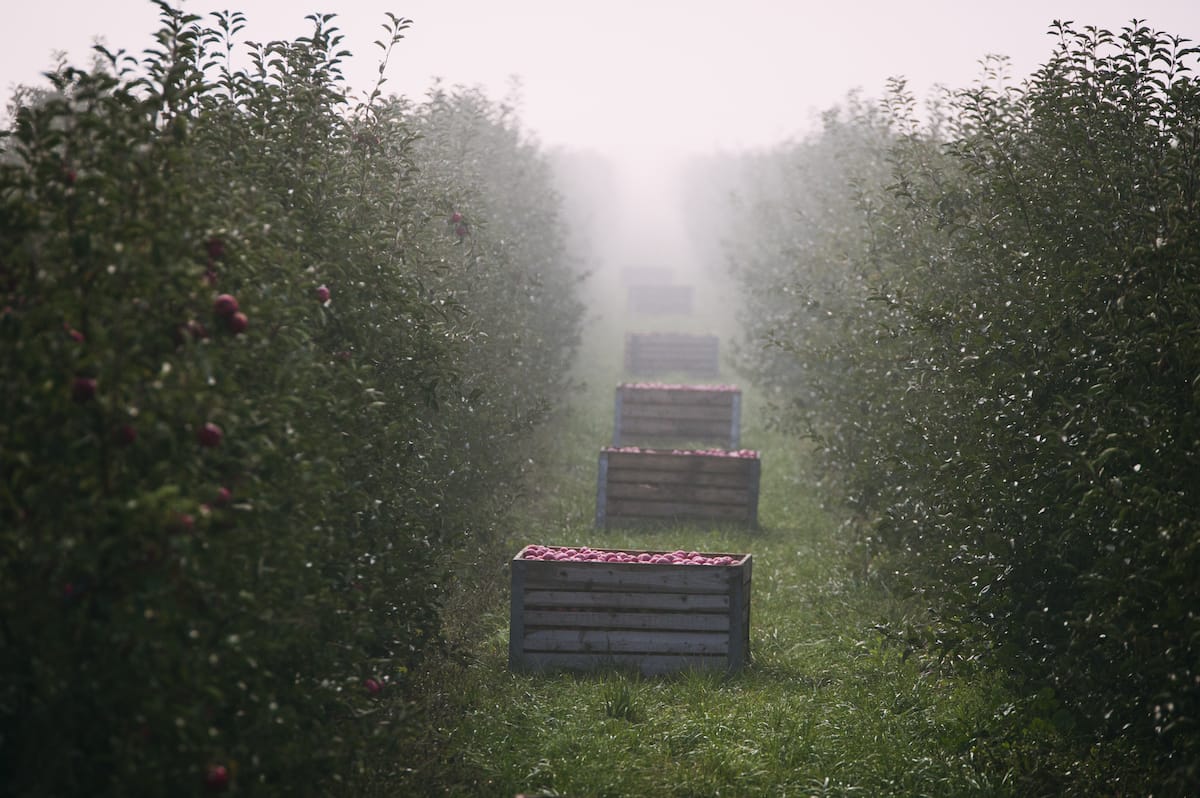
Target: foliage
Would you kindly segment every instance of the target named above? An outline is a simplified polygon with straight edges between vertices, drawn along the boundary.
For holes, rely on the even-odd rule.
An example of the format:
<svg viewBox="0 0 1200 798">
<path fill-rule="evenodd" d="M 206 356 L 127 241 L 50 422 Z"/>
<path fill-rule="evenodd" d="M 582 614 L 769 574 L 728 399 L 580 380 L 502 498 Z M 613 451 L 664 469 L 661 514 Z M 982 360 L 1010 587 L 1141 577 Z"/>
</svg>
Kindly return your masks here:
<svg viewBox="0 0 1200 798">
<path fill-rule="evenodd" d="M 1197 403 L 1200 229 L 1196 212 L 1200 142 L 1200 86 L 1191 75 L 1198 51 L 1137 21 L 1119 33 L 1055 23 L 1058 45 L 1048 63 L 1017 87 L 993 60 L 976 86 L 943 97 L 922 122 L 909 92 L 897 81 L 878 112 L 851 102 L 849 117 L 831 113 L 820 135 L 774 154 L 771 168 L 788 173 L 794 220 L 782 234 L 745 224 L 763 258 L 739 262 L 753 319 L 747 335 L 771 348 L 760 355 L 748 348 L 747 372 L 790 393 L 780 421 L 819 440 L 827 485 L 860 514 L 877 574 L 913 588 L 944 622 L 937 639 L 949 652 L 988 653 L 1030 684 L 1026 715 L 1091 740 L 1135 739 L 1160 758 L 1162 790 L 1195 789 L 1200 691 L 1196 573 L 1200 572 Z"/>
<path fill-rule="evenodd" d="M 578 335 L 574 280 L 553 215 L 556 202 L 538 152 L 479 94 L 461 95 L 482 112 L 456 127 L 428 124 L 429 111 L 382 100 L 380 89 L 355 106 L 340 83 L 341 37 L 330 15 L 313 15 L 311 36 L 248 46 L 249 68 L 232 66 L 242 14 L 214 13 L 210 25 L 161 3 L 162 29 L 141 59 L 105 52 L 107 65 L 87 71 L 65 67 L 50 76 L 52 91 L 25 95 L 0 150 L 0 605 L 0 758 L 5 794 L 161 795 L 236 788 L 264 794 L 345 793 L 396 767 L 390 729 L 406 722 L 409 675 L 438 636 L 441 584 L 452 552 L 491 534 L 529 456 L 527 431 L 558 398 Z M 482 163 L 519 162 L 527 168 L 521 210 L 495 224 L 522 244 L 482 264 L 476 255 L 506 187 L 491 171 L 440 173 L 420 135 L 447 148 L 482 138 L 473 155 Z M 473 293 L 479 274 L 526 289 L 540 275 L 540 291 L 520 308 Z M 401 40 L 408 21 L 389 15 L 383 49 Z M 447 219 L 471 206 L 471 229 L 460 234 Z M 496 340 L 505 343 L 485 365 L 477 357 Z"/>
</svg>

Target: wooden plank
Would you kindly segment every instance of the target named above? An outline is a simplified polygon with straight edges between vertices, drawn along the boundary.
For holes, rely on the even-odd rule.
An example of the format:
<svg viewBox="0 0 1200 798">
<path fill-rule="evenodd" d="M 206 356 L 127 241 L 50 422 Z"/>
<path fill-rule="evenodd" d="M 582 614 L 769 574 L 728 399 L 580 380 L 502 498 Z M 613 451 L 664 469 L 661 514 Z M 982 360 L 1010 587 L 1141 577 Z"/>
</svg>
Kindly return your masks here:
<svg viewBox="0 0 1200 798">
<path fill-rule="evenodd" d="M 674 653 L 679 654 L 727 654 L 729 650 L 729 635 L 725 633 L 656 631 L 539 629 L 525 632 L 522 648 L 524 652 L 538 651 L 547 652 L 610 652 L 656 654 Z"/>
<path fill-rule="evenodd" d="M 682 420 L 720 423 L 727 426 L 732 412 L 732 405 L 696 404 L 658 404 L 640 403 L 625 397 L 622 407 L 622 419 L 675 420 Z"/>
<path fill-rule="evenodd" d="M 730 605 L 729 594 L 721 593 L 640 592 L 633 591 L 603 592 L 580 590 L 547 590 L 531 588 L 524 591 L 524 606 L 527 613 L 530 609 L 559 607 L 572 608 L 601 608 L 615 610 L 663 610 L 707 612 L 729 611 Z M 675 566 L 680 567 L 706 567 L 702 566 Z"/>
<path fill-rule="evenodd" d="M 645 387 L 637 387 L 622 383 L 617 389 L 617 394 L 627 403 L 641 405 L 696 406 L 710 406 L 727 408 L 732 406 L 734 399 L 741 391 L 726 389 L 706 389 L 702 386 L 673 388 Z"/>
<path fill-rule="evenodd" d="M 644 501 L 669 502 L 688 502 L 700 504 L 733 504 L 745 506 L 750 496 L 749 487 L 731 487 L 699 486 L 685 483 L 679 484 L 620 482 L 614 482 L 609 485 L 607 493 L 608 501 L 629 499 Z"/>
<path fill-rule="evenodd" d="M 599 456 L 598 469 L 597 496 L 594 522 L 596 527 L 603 528 L 606 524 L 607 491 L 609 480 L 609 461 L 608 452 L 602 450 Z"/>
<path fill-rule="evenodd" d="M 612 472 L 627 468 L 646 471 L 660 470 L 678 473 L 696 473 L 751 474 L 755 468 L 751 463 L 757 462 L 759 458 L 743 457 L 699 453 L 687 454 L 677 454 L 659 451 L 627 451 L 605 450 L 608 455 L 608 470 Z"/>
<path fill-rule="evenodd" d="M 689 437 L 698 438 L 705 441 L 727 440 L 729 432 L 729 423 L 727 419 L 722 421 L 700 421 L 685 419 L 664 419 L 632 418 L 623 420 L 621 424 L 622 437 L 632 440 L 648 437 L 672 438 Z"/>
<path fill-rule="evenodd" d="M 618 484 L 680 484 L 721 487 L 733 485 L 749 487 L 748 481 L 741 475 L 725 473 L 698 473 L 682 471 L 628 469 L 608 470 L 608 487 Z"/>
<path fill-rule="evenodd" d="M 511 565 L 510 583 L 510 624 L 509 647 L 509 668 L 519 667 L 522 655 L 522 647 L 521 642 L 525 634 L 523 618 L 525 613 L 524 606 L 526 594 L 524 579 L 525 570 L 519 563 L 514 561 Z"/>
<path fill-rule="evenodd" d="M 698 565 L 669 565 L 642 563 L 567 562 L 527 560 L 522 562 L 526 589 L 559 590 L 583 589 L 599 591 L 726 593 L 738 566 Z"/>
<path fill-rule="evenodd" d="M 685 502 L 656 502 L 629 500 L 614 500 L 610 498 L 605 509 L 610 523 L 614 519 L 634 518 L 679 519 L 750 522 L 754 513 L 745 504 L 729 505 L 718 504 L 702 505 Z"/>
<path fill-rule="evenodd" d="M 535 671 L 558 670 L 584 670 L 591 671 L 603 668 L 635 668 L 643 674 L 648 676 L 679 672 L 685 670 L 727 670 L 727 657 L 723 655 L 652 655 L 611 653 L 601 654 L 546 652 L 527 652 L 522 655 L 522 664 L 525 669 Z"/>
<path fill-rule="evenodd" d="M 538 627 L 557 627 L 640 630 L 727 632 L 732 624 L 729 612 L 704 613 L 691 611 L 685 612 L 629 612 L 558 610 L 531 610 L 527 608 L 523 619 L 526 631 Z"/>
</svg>

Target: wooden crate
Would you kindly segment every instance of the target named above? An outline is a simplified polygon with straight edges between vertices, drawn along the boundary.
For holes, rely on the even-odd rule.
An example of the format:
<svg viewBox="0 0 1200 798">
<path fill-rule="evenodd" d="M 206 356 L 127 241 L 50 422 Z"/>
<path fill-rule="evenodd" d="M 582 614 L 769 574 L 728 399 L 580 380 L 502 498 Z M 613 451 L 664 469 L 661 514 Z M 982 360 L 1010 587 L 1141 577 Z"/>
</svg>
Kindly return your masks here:
<svg viewBox="0 0 1200 798">
<path fill-rule="evenodd" d="M 628 287 L 628 310 L 637 313 L 663 315 L 671 314 L 680 315 L 687 315 L 692 312 L 693 302 L 693 287 L 689 285 L 664 284 L 654 285 L 632 285 Z"/>
<path fill-rule="evenodd" d="M 634 376 L 650 376 L 677 373 L 693 377 L 716 377 L 719 373 L 719 338 L 714 335 L 704 335 L 677 333 L 628 333 L 625 342 L 625 371 Z"/>
<path fill-rule="evenodd" d="M 617 386 L 615 396 L 613 446 L 634 445 L 657 446 L 683 443 L 719 446 L 728 449 L 738 449 L 740 437 L 741 391 L 737 387 L 722 385 L 672 385 L 657 383 L 625 383 Z"/>
<path fill-rule="evenodd" d="M 748 660 L 752 557 L 748 554 L 731 554 L 732 565 L 684 565 L 666 564 L 546 561 L 524 559 L 525 548 L 512 560 L 509 662 L 513 670 L 589 670 L 611 667 L 633 667 L 648 675 L 688 669 L 740 670 Z"/>
<path fill-rule="evenodd" d="M 641 523 L 666 523 L 674 521 L 705 521 L 756 528 L 761 462 L 758 452 L 745 451 L 696 450 L 688 451 L 606 447 L 599 454 L 595 524 L 601 528 Z"/>
</svg>

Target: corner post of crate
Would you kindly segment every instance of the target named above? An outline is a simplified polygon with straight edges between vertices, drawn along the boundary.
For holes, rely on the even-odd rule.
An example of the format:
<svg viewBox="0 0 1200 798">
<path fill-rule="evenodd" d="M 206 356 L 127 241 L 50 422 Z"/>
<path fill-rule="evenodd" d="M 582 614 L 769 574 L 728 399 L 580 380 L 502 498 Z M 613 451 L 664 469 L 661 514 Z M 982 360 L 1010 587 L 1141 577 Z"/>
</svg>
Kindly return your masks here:
<svg viewBox="0 0 1200 798">
<path fill-rule="evenodd" d="M 750 466 L 748 500 L 748 524 L 751 529 L 758 529 L 758 506 L 760 489 L 761 469 L 761 453 L 760 456 L 749 460 Z"/>
<path fill-rule="evenodd" d="M 509 658 L 509 668 L 514 671 L 525 669 L 526 664 L 524 654 L 524 602 L 525 566 L 517 558 L 510 563 L 511 575 Z"/>
<path fill-rule="evenodd" d="M 614 420 L 612 446 L 616 447 L 621 446 L 622 404 L 622 390 L 619 385 L 615 390 L 614 415 Z"/>
<path fill-rule="evenodd" d="M 741 404 L 742 396 L 740 390 L 733 393 L 732 400 L 731 419 L 730 442 L 730 448 L 735 450 L 739 448 L 740 440 Z"/>
<path fill-rule="evenodd" d="M 729 634 L 727 664 L 727 671 L 731 673 L 741 670 L 745 666 L 748 643 L 748 623 L 745 610 L 748 586 L 744 581 L 741 573 L 735 571 L 731 576 L 729 591 Z M 744 567 L 749 567 L 748 561 Z"/>
<path fill-rule="evenodd" d="M 598 464 L 597 491 L 595 518 L 595 528 L 605 528 L 607 521 L 606 515 L 607 491 L 608 452 L 601 451 Z"/>
</svg>

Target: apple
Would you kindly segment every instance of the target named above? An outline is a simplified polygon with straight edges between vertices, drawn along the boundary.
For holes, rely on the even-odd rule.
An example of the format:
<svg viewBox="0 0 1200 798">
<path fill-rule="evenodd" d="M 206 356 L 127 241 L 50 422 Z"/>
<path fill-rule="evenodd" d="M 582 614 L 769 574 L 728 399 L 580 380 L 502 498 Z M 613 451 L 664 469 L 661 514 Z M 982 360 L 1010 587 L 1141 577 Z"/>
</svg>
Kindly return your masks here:
<svg viewBox="0 0 1200 798">
<path fill-rule="evenodd" d="M 218 506 L 225 506 L 231 503 L 232 499 L 232 492 L 228 487 L 222 486 L 218 488 L 216 496 L 213 503 Z"/>
<path fill-rule="evenodd" d="M 463 218 L 462 213 L 456 211 L 451 214 L 450 219 L 450 224 L 457 224 L 461 222 Z"/>
<path fill-rule="evenodd" d="M 117 428 L 114 434 L 114 438 L 119 445 L 126 446 L 133 444 L 137 438 L 137 429 L 131 424 L 125 424 Z"/>
<path fill-rule="evenodd" d="M 321 303 L 325 303 L 329 301 L 331 294 L 330 290 L 326 285 L 322 284 L 316 288 L 316 296 Z"/>
<path fill-rule="evenodd" d="M 370 695 L 374 696 L 379 694 L 382 690 L 382 684 L 374 678 L 367 678 L 364 682 L 365 688 Z"/>
<path fill-rule="evenodd" d="M 227 322 L 228 328 L 234 335 L 238 335 L 246 330 L 248 326 L 248 318 L 243 312 L 235 312 L 228 317 Z"/>
<path fill-rule="evenodd" d="M 208 330 L 202 322 L 195 319 L 187 321 L 186 328 L 194 340 L 202 340 L 208 338 Z"/>
<path fill-rule="evenodd" d="M 225 246 L 224 241 L 220 238 L 215 236 L 209 238 L 205 244 L 206 252 L 210 260 L 217 260 L 223 258 L 225 251 Z"/>
<path fill-rule="evenodd" d="M 210 422 L 206 422 L 197 432 L 197 438 L 198 442 L 202 447 L 209 448 L 215 448 L 221 444 L 223 437 L 223 430 L 217 424 Z"/>
<path fill-rule="evenodd" d="M 205 772 L 204 779 L 204 785 L 209 791 L 216 792 L 224 791 L 228 789 L 230 778 L 228 770 L 224 765 L 216 764 L 208 766 Z"/>
<path fill-rule="evenodd" d="M 216 315 L 226 317 L 231 316 L 237 312 L 239 308 L 236 298 L 229 294 L 221 294 L 214 300 L 213 310 Z"/>
<path fill-rule="evenodd" d="M 94 398 L 97 388 L 97 379 L 89 377 L 78 376 L 73 379 L 71 390 L 71 394 L 74 401 L 82 403 L 89 401 Z"/>
</svg>

